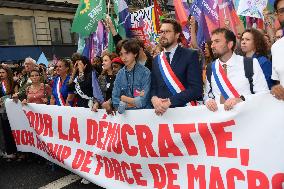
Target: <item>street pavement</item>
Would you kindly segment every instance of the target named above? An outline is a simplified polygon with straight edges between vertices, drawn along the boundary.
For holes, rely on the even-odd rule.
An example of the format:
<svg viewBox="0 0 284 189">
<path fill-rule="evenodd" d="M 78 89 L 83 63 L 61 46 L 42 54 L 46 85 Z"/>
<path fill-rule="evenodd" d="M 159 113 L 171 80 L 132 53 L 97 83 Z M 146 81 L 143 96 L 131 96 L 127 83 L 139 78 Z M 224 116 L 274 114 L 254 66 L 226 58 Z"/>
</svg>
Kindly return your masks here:
<svg viewBox="0 0 284 189">
<path fill-rule="evenodd" d="M 91 183 L 87 185 L 81 183 L 81 178 L 74 174 L 69 171 L 57 166 L 52 165 L 44 159 L 40 164 L 37 160 L 17 162 L 17 161 L 8 162 L 4 159 L 0 158 L 0 189 L 62 189 L 60 188 L 67 189 L 104 189 Z"/>
</svg>

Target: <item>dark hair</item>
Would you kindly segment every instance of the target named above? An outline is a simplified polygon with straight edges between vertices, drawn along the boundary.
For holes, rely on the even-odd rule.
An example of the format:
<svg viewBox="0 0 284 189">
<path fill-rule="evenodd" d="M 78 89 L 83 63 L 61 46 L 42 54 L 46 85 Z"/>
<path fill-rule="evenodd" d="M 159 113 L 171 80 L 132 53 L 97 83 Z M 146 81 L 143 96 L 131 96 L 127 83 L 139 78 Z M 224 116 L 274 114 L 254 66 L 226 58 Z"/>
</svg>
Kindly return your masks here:
<svg viewBox="0 0 284 189">
<path fill-rule="evenodd" d="M 46 65 L 44 63 L 40 63 L 37 65 L 42 66 L 45 68 L 46 68 Z"/>
<path fill-rule="evenodd" d="M 214 56 L 211 45 L 212 45 L 212 41 L 209 40 L 209 41 L 204 42 L 207 44 L 210 56 L 209 57 L 205 57 L 205 63 L 208 64 L 214 60 Z"/>
<path fill-rule="evenodd" d="M 76 52 L 72 54 L 71 60 L 73 63 L 74 65 L 77 60 L 81 60 L 82 56 L 80 53 Z"/>
<path fill-rule="evenodd" d="M 123 48 L 127 51 L 125 52 L 130 52 L 134 54 L 137 54 L 136 59 L 138 59 L 139 55 L 140 47 L 136 39 L 126 39 L 122 41 L 121 49 Z"/>
<path fill-rule="evenodd" d="M 81 60 L 84 65 L 86 65 L 86 67 L 84 71 L 85 74 L 90 72 L 92 71 L 92 67 L 90 62 L 88 58 L 84 56 L 79 53 L 75 52 L 77 53 L 73 53 L 71 59 L 71 60 L 73 63 L 74 64 L 77 62 L 75 61 Z"/>
<path fill-rule="evenodd" d="M 175 33 L 179 33 L 180 35 L 178 39 L 178 43 L 179 42 L 183 41 L 181 40 L 182 36 L 182 28 L 179 22 L 178 23 L 175 19 L 167 18 L 165 20 L 164 18 L 161 22 L 161 26 L 163 24 L 171 24 L 173 27 Z"/>
<path fill-rule="evenodd" d="M 97 73 L 97 75 L 100 75 L 102 71 L 102 58 L 99 56 L 97 56 L 93 58 L 93 62 L 92 66 L 94 70 L 95 68 L 95 70 Z"/>
<path fill-rule="evenodd" d="M 182 33 L 182 28 L 179 22 L 178 23 L 175 19 L 165 18 L 167 19 L 163 19 L 161 22 L 161 26 L 163 24 L 167 24 L 165 23 L 170 24 L 173 26 L 175 34 L 176 33 Z"/>
<path fill-rule="evenodd" d="M 84 56 L 80 56 L 82 57 L 78 60 L 81 60 L 84 65 L 86 66 L 84 72 L 84 74 L 88 74 L 88 73 L 92 72 L 92 66 L 88 58 Z"/>
<path fill-rule="evenodd" d="M 212 33 L 212 35 L 222 33 L 226 36 L 225 37 L 226 41 L 228 42 L 232 41 L 233 42 L 233 46 L 231 50 L 234 51 L 236 44 L 236 37 L 234 33 L 230 30 L 226 28 L 219 28 L 215 29 Z"/>
<path fill-rule="evenodd" d="M 10 67 L 0 65 L 0 69 L 2 69 L 6 71 L 7 73 L 8 84 L 7 88 L 7 92 L 6 94 L 8 95 L 13 94 L 14 90 L 15 84 L 13 77 L 13 73 L 11 69 L 12 68 L 8 68 Z"/>
<path fill-rule="evenodd" d="M 125 41 L 123 40 L 119 40 L 116 46 L 116 53 L 119 54 L 121 50 L 122 46 L 122 43 Z"/>
<path fill-rule="evenodd" d="M 275 0 L 274 5 L 274 9 L 276 13 L 277 10 L 277 6 L 279 2 L 283 1 L 284 0 Z"/>
<path fill-rule="evenodd" d="M 41 74 L 41 73 L 39 69 L 32 69 L 30 72 L 30 73 L 35 72 L 37 72 L 40 76 Z"/>
<path fill-rule="evenodd" d="M 253 41 L 256 51 L 254 52 L 258 55 L 267 56 L 267 48 L 268 48 L 264 38 L 264 36 L 259 30 L 252 28 L 248 28 L 250 29 L 247 29 L 242 33 L 241 38 L 243 37 L 244 33 L 251 33 L 253 37 Z"/>
<path fill-rule="evenodd" d="M 138 39 L 136 39 L 140 47 L 144 50 L 145 50 L 145 46 L 143 41 Z"/>
</svg>

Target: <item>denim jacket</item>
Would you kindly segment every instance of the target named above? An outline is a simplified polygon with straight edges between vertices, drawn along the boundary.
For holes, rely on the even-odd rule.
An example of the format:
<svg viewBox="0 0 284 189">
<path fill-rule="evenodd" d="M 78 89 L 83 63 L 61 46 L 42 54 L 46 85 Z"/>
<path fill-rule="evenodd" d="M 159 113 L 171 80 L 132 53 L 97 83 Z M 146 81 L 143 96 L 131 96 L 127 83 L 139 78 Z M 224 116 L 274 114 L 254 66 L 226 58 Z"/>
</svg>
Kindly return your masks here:
<svg viewBox="0 0 284 189">
<path fill-rule="evenodd" d="M 113 106 L 117 109 L 119 113 L 123 113 L 126 109 L 140 109 L 149 108 L 151 107 L 150 102 L 150 89 L 151 83 L 150 70 L 144 66 L 140 64 L 136 63 L 132 70 L 128 71 L 125 66 L 119 71 L 116 77 L 116 79 L 114 83 L 114 87 L 112 93 L 112 102 Z M 120 100 L 120 99 L 122 95 L 124 95 L 135 99 L 135 107 L 130 107 L 132 108 L 127 107 L 127 104 L 121 101 Z M 144 96 L 141 96 L 137 95 L 137 91 L 138 93 L 142 91 L 144 90 Z"/>
</svg>

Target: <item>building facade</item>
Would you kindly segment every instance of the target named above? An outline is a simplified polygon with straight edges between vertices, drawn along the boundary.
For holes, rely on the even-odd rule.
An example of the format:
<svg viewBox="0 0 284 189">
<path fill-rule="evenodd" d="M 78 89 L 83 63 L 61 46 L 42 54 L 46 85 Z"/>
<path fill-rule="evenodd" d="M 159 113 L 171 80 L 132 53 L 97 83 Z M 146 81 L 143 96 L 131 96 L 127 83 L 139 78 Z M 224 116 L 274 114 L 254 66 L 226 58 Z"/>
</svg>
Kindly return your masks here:
<svg viewBox="0 0 284 189">
<path fill-rule="evenodd" d="M 52 58 L 53 54 L 62 57 L 70 56 L 75 50 L 78 39 L 77 35 L 71 32 L 71 26 L 79 1 L 80 0 L 0 0 L 0 43 L 2 54 L 9 46 L 10 50 L 17 49 L 17 47 L 25 48 L 37 47 L 41 48 L 48 58 Z M 11 56 L 11 60 L 18 59 Z"/>
</svg>

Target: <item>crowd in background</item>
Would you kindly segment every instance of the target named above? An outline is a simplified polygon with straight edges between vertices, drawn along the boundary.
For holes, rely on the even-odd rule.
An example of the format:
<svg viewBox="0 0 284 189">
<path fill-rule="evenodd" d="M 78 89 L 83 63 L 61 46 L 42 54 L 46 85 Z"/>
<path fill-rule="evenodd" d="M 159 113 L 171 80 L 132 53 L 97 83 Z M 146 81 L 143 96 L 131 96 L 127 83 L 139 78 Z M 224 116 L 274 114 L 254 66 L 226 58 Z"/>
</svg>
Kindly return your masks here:
<svg viewBox="0 0 284 189">
<path fill-rule="evenodd" d="M 169 41 L 170 32 L 174 32 L 173 37 L 180 31 L 174 30 L 161 29 L 160 34 L 162 41 L 154 47 L 150 48 L 144 46 L 143 42 L 136 39 L 122 39 L 114 29 L 111 20 L 105 20 L 108 26 L 113 35 L 116 46 L 116 53 L 111 53 L 106 50 L 100 56 L 95 57 L 92 61 L 78 53 L 74 53 L 69 59 L 60 59 L 54 64 L 47 66 L 43 64 L 37 64 L 36 61 L 29 57 L 25 59 L 23 67 L 12 68 L 8 65 L 4 64 L 0 65 L 0 79 L 2 83 L 0 93 L 1 100 L 0 133 L 0 149 L 5 152 L 4 157 L 9 161 L 17 160 L 20 161 L 25 158 L 25 154 L 17 153 L 16 147 L 4 106 L 4 99 L 11 98 L 16 102 L 21 102 L 23 106 L 32 103 L 63 106 L 83 107 L 88 108 L 95 112 L 99 109 L 104 109 L 110 114 L 118 113 L 123 114 L 125 110 L 154 108 L 157 115 L 161 115 L 168 109 L 161 104 L 170 103 L 167 107 L 180 107 L 178 100 L 166 96 L 160 95 L 158 91 L 152 92 L 157 88 L 162 87 L 157 78 L 153 81 L 153 75 L 156 71 L 153 65 L 159 58 L 159 54 L 169 47 L 165 46 Z M 272 45 L 278 40 L 283 40 L 283 28 L 277 28 L 274 36 L 268 35 L 266 31 L 253 28 L 249 28 L 236 37 L 236 44 L 232 46 L 233 54 L 240 55 L 245 57 L 252 58 L 259 64 L 266 82 L 267 90 L 271 90 L 273 86 L 277 86 L 274 95 L 279 99 L 283 99 L 283 87 L 279 86 L 279 82 L 271 77 L 273 71 L 272 60 L 274 60 L 271 50 Z M 207 65 L 221 58 L 215 55 L 223 49 L 218 49 L 218 39 L 211 40 L 206 42 L 204 50 L 198 48 L 196 38 L 197 29 L 195 19 L 191 17 L 188 23 L 191 27 L 191 40 L 190 44 L 178 44 L 181 46 L 192 49 L 192 53 L 198 52 L 198 61 L 194 63 L 200 66 L 202 73 L 202 79 L 204 84 L 208 83 L 206 76 Z M 276 1 L 276 8 L 280 23 L 284 21 L 284 5 L 283 1 Z M 203 84 L 204 92 L 202 96 L 198 95 L 194 100 L 201 102 L 206 92 L 206 86 Z M 213 106 L 204 99 L 203 103 L 211 110 L 215 110 Z M 168 62 L 173 61 L 174 57 L 169 57 Z M 220 32 L 224 32 L 223 30 L 216 33 L 216 37 Z M 229 44 L 228 38 L 224 36 Z"/>
</svg>

